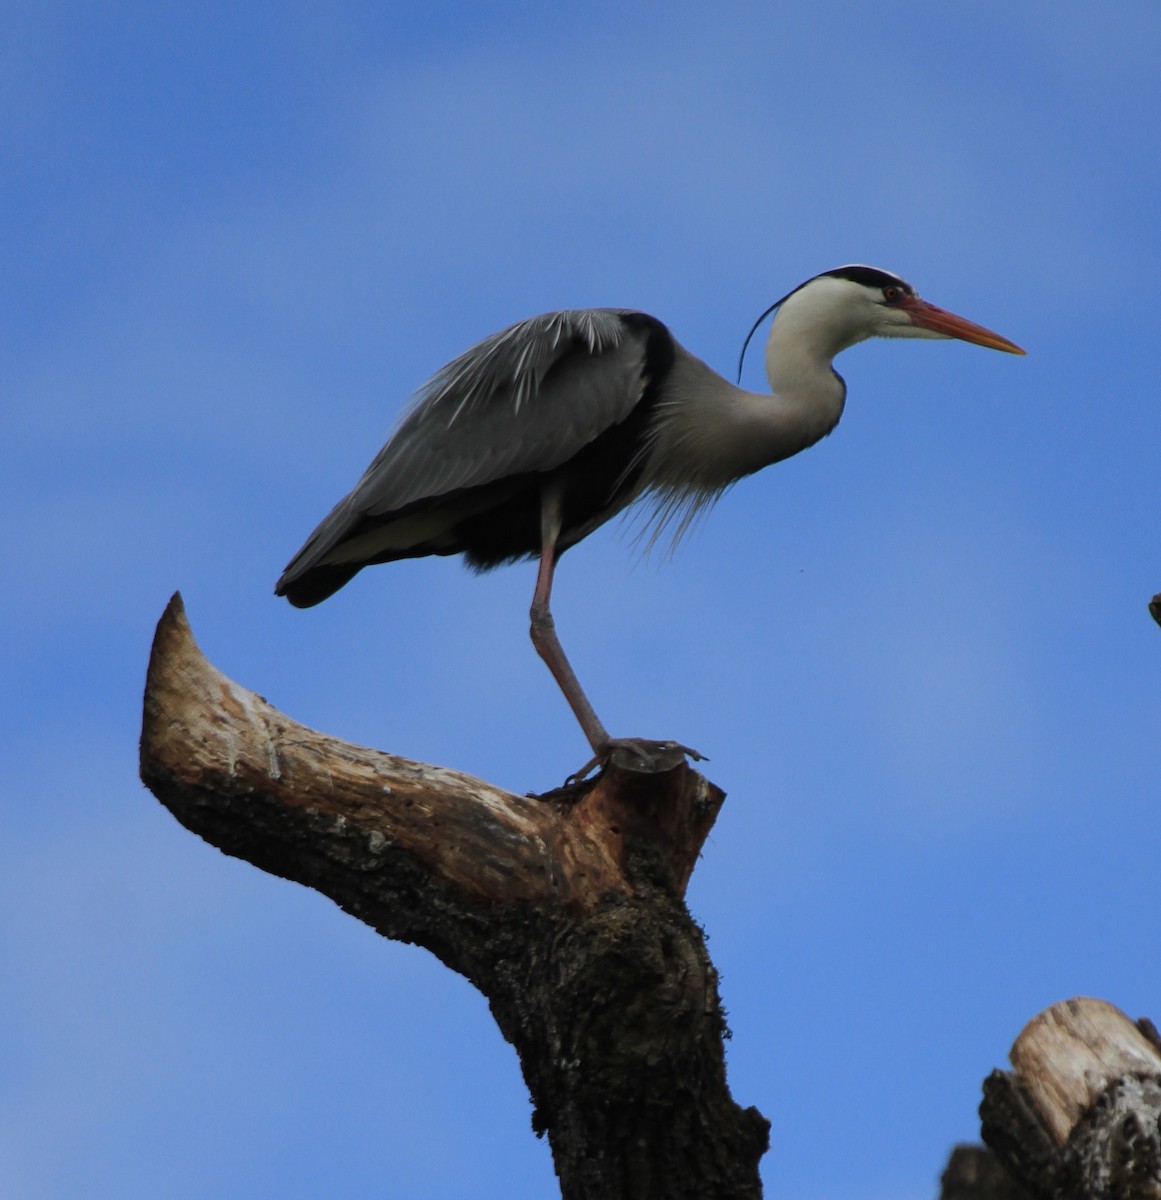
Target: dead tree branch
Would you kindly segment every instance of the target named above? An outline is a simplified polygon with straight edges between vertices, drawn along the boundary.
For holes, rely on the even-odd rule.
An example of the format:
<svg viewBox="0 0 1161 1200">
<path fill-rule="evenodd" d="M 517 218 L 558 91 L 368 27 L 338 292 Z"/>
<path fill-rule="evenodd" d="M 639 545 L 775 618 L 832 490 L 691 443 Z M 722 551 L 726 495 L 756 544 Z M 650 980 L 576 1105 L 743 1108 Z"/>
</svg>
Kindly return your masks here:
<svg viewBox="0 0 1161 1200">
<path fill-rule="evenodd" d="M 1032 1020 L 1019 1035 L 1009 1055 L 1013 1072 L 995 1071 L 985 1082 L 981 1113 L 983 1138 L 1010 1172 L 1032 1195 L 1054 1200 L 1157 1200 L 1161 1195 L 1161 1043 L 1150 1021 L 1133 1022 L 1108 1002 L 1090 999 L 1075 999 L 1054 1005 Z"/>
<path fill-rule="evenodd" d="M 756 1109 L 739 1109 L 727 1089 L 723 1052 L 724 1020 L 714 971 L 701 932 L 683 904 L 684 889 L 725 796 L 677 756 L 667 770 L 645 774 L 616 763 L 594 780 L 538 798 L 514 795 L 470 776 L 343 742 L 301 726 L 216 670 L 201 656 L 176 595 L 158 625 L 146 685 L 141 752 L 141 778 L 181 823 L 213 845 L 276 875 L 314 887 L 385 936 L 422 945 L 484 992 L 503 1034 L 515 1046 L 534 1105 L 533 1128 L 549 1137 L 565 1200 L 760 1197 L 758 1163 L 768 1144 L 768 1123 Z"/>
</svg>

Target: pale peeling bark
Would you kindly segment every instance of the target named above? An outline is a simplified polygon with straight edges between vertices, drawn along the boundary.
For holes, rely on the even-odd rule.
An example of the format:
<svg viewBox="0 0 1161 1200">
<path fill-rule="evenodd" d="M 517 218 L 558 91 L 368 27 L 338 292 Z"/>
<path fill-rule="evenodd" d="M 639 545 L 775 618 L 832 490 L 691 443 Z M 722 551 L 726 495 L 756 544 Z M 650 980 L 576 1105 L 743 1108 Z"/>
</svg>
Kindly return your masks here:
<svg viewBox="0 0 1161 1200">
<path fill-rule="evenodd" d="M 1009 1055 L 1013 1072 L 994 1072 L 985 1083 L 981 1112 L 984 1139 L 1008 1169 L 1034 1196 L 1064 1200 L 1159 1200 L 1161 1196 L 1161 1043 L 1150 1021 L 1134 1022 L 1105 1001 L 1081 998 L 1056 1004 L 1032 1020 L 1019 1035 Z"/>
<path fill-rule="evenodd" d="M 725 796 L 676 755 L 667 769 L 644 774 L 616 761 L 597 778 L 541 797 L 517 796 L 471 776 L 343 742 L 299 725 L 216 670 L 201 656 L 176 595 L 158 625 L 146 686 L 141 752 L 141 778 L 182 824 L 214 845 L 275 874 L 315 887 L 386 936 L 422 944 L 484 991 L 503 1034 L 516 1047 L 535 1107 L 533 1128 L 549 1137 L 565 1200 L 760 1197 L 758 1163 L 768 1144 L 768 1122 L 755 1110 L 735 1106 L 726 1084 L 723 1048 L 725 1027 L 713 964 L 681 897 Z"/>
</svg>

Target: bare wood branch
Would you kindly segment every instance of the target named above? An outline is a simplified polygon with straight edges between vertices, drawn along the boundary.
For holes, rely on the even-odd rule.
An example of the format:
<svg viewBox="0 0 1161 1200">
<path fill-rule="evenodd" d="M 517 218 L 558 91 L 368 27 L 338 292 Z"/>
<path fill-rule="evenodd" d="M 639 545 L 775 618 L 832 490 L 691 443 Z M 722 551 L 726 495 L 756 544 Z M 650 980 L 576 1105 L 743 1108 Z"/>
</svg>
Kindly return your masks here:
<svg viewBox="0 0 1161 1200">
<path fill-rule="evenodd" d="M 1122 1012 L 1107 1002 L 1094 999 L 1078 999 L 1057 1004 L 1033 1018 L 1017 1038 L 1010 1052 L 1010 1061 L 1057 1144 L 1064 1145 L 1081 1116 L 1111 1083 L 1124 1076 L 1161 1073 L 1161 1055 Z"/>
<path fill-rule="evenodd" d="M 516 1048 L 535 1105 L 534 1128 L 548 1134 L 566 1200 L 759 1197 L 758 1166 L 768 1142 L 768 1122 L 755 1110 L 736 1107 L 725 1084 L 724 1025 L 713 964 L 681 897 L 725 796 L 677 756 L 666 769 L 643 772 L 616 761 L 595 780 L 538 797 L 518 796 L 471 776 L 343 742 L 298 724 L 215 669 L 200 653 L 177 595 L 159 622 L 147 677 L 141 747 L 141 778 L 182 824 L 226 852 L 318 890 L 387 936 L 424 945 L 486 993 L 501 1031 Z"/>
<path fill-rule="evenodd" d="M 1019 1035 L 1009 1055 L 1015 1072 L 994 1072 L 986 1082 L 981 1113 L 984 1138 L 1009 1169 L 1037 1195 L 1079 1200 L 1151 1200 L 1161 1196 L 1161 1055 L 1151 1023 L 1132 1021 L 1108 1002 L 1084 998 L 1058 1003 L 1033 1019 Z"/>
</svg>

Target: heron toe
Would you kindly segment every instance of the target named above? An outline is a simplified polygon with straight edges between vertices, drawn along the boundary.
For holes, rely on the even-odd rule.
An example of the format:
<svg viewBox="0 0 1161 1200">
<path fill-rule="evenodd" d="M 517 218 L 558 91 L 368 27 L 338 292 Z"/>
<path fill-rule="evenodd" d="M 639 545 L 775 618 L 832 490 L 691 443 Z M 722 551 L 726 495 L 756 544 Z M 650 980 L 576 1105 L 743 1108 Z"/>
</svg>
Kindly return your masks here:
<svg viewBox="0 0 1161 1200">
<path fill-rule="evenodd" d="M 610 738 L 600 750 L 581 768 L 566 779 L 566 785 L 582 782 L 596 769 L 614 765 L 620 769 L 645 774 L 660 773 L 674 769 L 687 758 L 697 761 L 706 761 L 706 757 L 698 751 L 675 741 L 638 738 Z"/>
</svg>

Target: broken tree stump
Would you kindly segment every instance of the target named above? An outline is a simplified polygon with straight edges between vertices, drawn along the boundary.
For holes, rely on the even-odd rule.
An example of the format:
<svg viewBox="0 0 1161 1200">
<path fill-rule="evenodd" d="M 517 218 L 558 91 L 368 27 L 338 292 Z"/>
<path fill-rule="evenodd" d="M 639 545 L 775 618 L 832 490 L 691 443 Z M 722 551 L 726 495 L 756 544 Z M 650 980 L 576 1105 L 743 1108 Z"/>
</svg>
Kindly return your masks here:
<svg viewBox="0 0 1161 1200">
<path fill-rule="evenodd" d="M 761 1196 L 758 1162 L 768 1146 L 769 1123 L 756 1109 L 736 1106 L 726 1083 L 723 1041 L 726 1029 L 713 963 L 682 897 L 725 796 L 676 755 L 668 768 L 646 774 L 615 762 L 596 778 L 540 797 L 519 796 L 464 774 L 347 743 L 301 726 L 215 669 L 200 653 L 176 594 L 157 627 L 146 684 L 140 765 L 142 780 L 184 826 L 227 853 L 324 894 L 387 937 L 422 945 L 484 992 L 504 1037 L 515 1047 L 534 1106 L 533 1128 L 549 1138 L 564 1200 L 736 1200 Z"/>
<path fill-rule="evenodd" d="M 981 1114 L 983 1139 L 1010 1173 L 1034 1196 L 1055 1200 L 1159 1200 L 1161 1196 L 1161 1042 L 1151 1021 L 1134 1022 L 1106 1001 L 1083 998 L 1058 1003 L 1035 1017 L 1020 1034 L 1010 1051 L 1011 1072 L 994 1071 L 985 1082 Z"/>
</svg>

